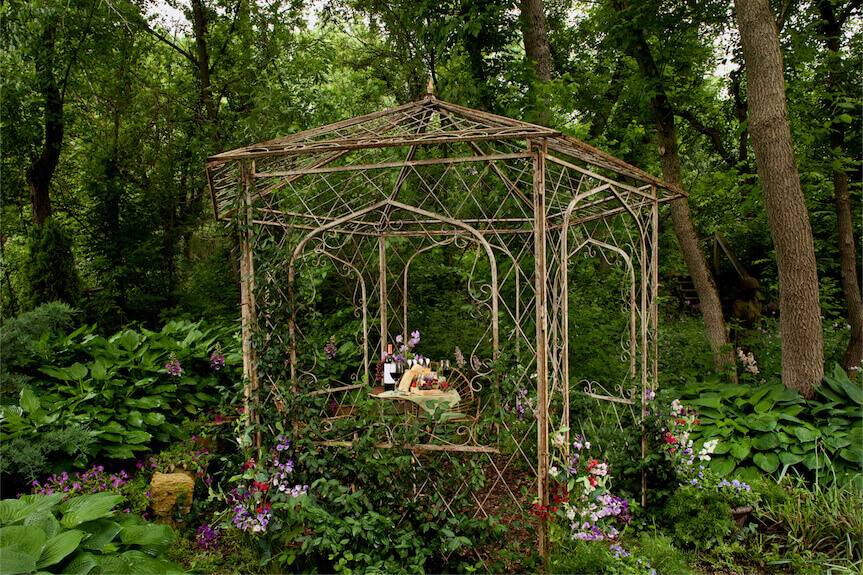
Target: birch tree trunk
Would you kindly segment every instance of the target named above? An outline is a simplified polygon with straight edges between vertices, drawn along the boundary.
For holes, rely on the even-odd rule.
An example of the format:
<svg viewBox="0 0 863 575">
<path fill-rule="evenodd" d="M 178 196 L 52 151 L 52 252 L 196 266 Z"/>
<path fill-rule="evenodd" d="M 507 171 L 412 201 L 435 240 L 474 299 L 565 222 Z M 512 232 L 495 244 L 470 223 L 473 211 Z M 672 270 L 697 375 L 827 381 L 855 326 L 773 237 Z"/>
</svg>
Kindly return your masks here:
<svg viewBox="0 0 863 575">
<path fill-rule="evenodd" d="M 782 59 L 776 22 L 768 0 L 736 0 L 735 4 L 745 63 L 748 91 L 749 129 L 777 259 L 780 296 L 780 325 L 782 340 L 782 376 L 785 387 L 798 390 L 805 397 L 812 397 L 823 377 L 823 340 L 816 261 L 811 226 L 796 164 L 787 115 Z"/>
</svg>

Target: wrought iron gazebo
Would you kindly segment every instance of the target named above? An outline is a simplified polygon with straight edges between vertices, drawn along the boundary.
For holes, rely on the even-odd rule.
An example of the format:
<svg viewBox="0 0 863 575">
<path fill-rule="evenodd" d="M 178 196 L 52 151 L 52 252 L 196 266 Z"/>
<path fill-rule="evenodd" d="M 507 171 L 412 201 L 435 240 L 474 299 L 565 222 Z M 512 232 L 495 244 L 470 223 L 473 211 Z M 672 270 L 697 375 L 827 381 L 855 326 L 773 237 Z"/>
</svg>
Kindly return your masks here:
<svg viewBox="0 0 863 575">
<path fill-rule="evenodd" d="M 549 437 L 561 430 L 584 428 L 586 421 L 569 421 L 571 387 L 596 400 L 596 412 L 624 424 L 620 410 L 637 410 L 637 399 L 655 386 L 657 371 L 657 264 L 660 203 L 685 195 L 682 190 L 556 130 L 440 101 L 431 92 L 418 101 L 209 157 L 207 172 L 216 218 L 240 225 L 244 372 L 247 399 L 266 391 L 266 399 L 279 402 L 289 393 L 324 394 L 340 407 L 320 414 L 323 422 L 350 415 L 351 395 L 369 384 L 376 359 L 397 333 L 406 339 L 410 328 L 410 268 L 417 255 L 453 244 L 471 253 L 473 269 L 468 287 L 483 334 L 478 341 L 462 343 L 469 352 L 468 393 L 476 394 L 479 406 L 469 419 L 437 428 L 409 449 L 481 457 L 494 469 L 492 489 L 508 491 L 519 509 L 523 505 L 502 472 L 517 461 L 532 474 L 531 487 L 544 505 L 548 503 Z M 618 343 L 630 376 L 623 382 L 583 381 L 569 359 L 570 325 L 569 319 L 570 266 L 577 256 L 596 258 L 623 269 L 622 303 L 630 320 Z M 308 348 L 302 300 L 314 286 L 313 271 L 324 262 L 344 277 L 361 325 L 355 347 L 357 372 L 351 381 L 323 383 L 316 376 L 318 354 Z M 503 453 L 485 420 L 512 432 L 501 401 L 517 390 L 536 397 L 536 426 L 515 436 Z M 501 374 L 493 361 L 507 346 L 532 359 L 526 368 Z M 286 370 L 265 367 L 260 356 L 273 344 L 289 348 Z M 399 442 L 395 429 L 381 429 L 381 448 Z M 320 439 L 330 445 L 350 445 L 350 436 Z M 540 522 L 540 551 L 545 555 L 548 538 Z M 285 316 L 273 310 L 287 303 L 291 312 Z M 481 514 L 484 494 L 474 496 Z"/>
</svg>

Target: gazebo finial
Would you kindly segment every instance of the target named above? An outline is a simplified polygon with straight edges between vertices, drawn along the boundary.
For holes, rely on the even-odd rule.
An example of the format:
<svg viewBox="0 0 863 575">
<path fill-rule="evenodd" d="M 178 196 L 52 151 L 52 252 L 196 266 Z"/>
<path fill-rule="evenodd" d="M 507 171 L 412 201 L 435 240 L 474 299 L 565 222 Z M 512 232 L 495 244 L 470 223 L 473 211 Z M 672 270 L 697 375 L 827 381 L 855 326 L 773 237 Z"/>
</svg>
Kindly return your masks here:
<svg viewBox="0 0 863 575">
<path fill-rule="evenodd" d="M 427 87 L 427 92 L 426 96 L 430 97 L 434 97 L 435 96 L 434 91 L 434 84 L 433 79 L 430 75 L 429 80 Z"/>
</svg>

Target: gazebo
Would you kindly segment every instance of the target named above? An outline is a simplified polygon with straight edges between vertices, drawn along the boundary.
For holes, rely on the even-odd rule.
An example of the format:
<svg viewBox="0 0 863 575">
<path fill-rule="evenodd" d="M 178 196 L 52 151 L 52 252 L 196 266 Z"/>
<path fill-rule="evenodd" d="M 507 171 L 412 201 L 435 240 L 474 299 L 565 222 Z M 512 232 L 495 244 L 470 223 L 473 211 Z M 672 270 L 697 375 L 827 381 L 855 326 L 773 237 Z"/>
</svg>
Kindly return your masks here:
<svg viewBox="0 0 863 575">
<path fill-rule="evenodd" d="M 455 245 L 471 254 L 472 269 L 467 289 L 482 336 L 476 341 L 458 343 L 465 351 L 466 393 L 476 397 L 476 408 L 460 422 L 436 425 L 421 441 L 404 446 L 412 450 L 484 458 L 495 471 L 493 488 L 508 490 L 519 508 L 522 504 L 506 483 L 506 468 L 518 462 L 536 478 L 531 482 L 540 502 L 548 504 L 549 438 L 561 432 L 569 445 L 569 429 L 586 428 L 588 421 L 569 421 L 571 388 L 596 400 L 595 416 L 628 425 L 641 414 L 639 399 L 655 387 L 657 376 L 657 264 L 660 203 L 685 195 L 683 191 L 631 165 L 556 130 L 438 100 L 431 91 L 421 100 L 211 156 L 206 168 L 216 219 L 237 224 L 240 240 L 244 370 L 247 400 L 281 402 L 291 394 L 323 395 L 339 409 L 320 410 L 321 429 L 335 435 L 315 438 L 335 448 L 350 446 L 350 433 L 340 433 L 339 420 L 350 419 L 352 398 L 372 383 L 376 361 L 398 334 L 406 340 L 411 329 L 411 265 L 421 253 Z M 617 344 L 630 376 L 623 382 L 583 381 L 569 359 L 569 319 L 570 265 L 578 257 L 596 258 L 622 269 L 621 303 L 630 319 Z M 356 373 L 346 382 L 321 381 L 318 374 L 320 354 L 307 342 L 309 293 L 315 289 L 315 270 L 323 266 L 341 275 L 360 326 L 353 350 Z M 517 431 L 507 404 L 520 400 L 529 405 L 536 424 Z M 399 445 L 399 431 L 392 425 L 381 427 L 380 447 Z M 501 367 L 501 353 L 520 356 L 521 369 Z M 540 521 L 540 551 L 545 555 L 548 546 L 544 523 Z M 275 359 L 274 349 L 285 349 L 284 365 Z M 498 438 L 509 433 L 510 443 L 502 448 Z M 479 514 L 485 495 L 476 494 Z"/>
</svg>

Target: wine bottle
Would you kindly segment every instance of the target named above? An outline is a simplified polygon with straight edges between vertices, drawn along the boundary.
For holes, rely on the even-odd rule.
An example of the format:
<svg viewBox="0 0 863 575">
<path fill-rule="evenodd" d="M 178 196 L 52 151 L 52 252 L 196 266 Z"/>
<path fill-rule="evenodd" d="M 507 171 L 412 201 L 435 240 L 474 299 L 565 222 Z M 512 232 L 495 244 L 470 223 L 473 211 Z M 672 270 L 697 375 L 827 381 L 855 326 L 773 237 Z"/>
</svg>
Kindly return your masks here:
<svg viewBox="0 0 863 575">
<path fill-rule="evenodd" d="M 393 391 L 395 387 L 394 373 L 395 367 L 394 359 L 392 354 L 393 348 L 393 344 L 388 344 L 386 354 L 383 359 L 384 365 L 383 381 L 384 387 L 384 391 Z"/>
</svg>

